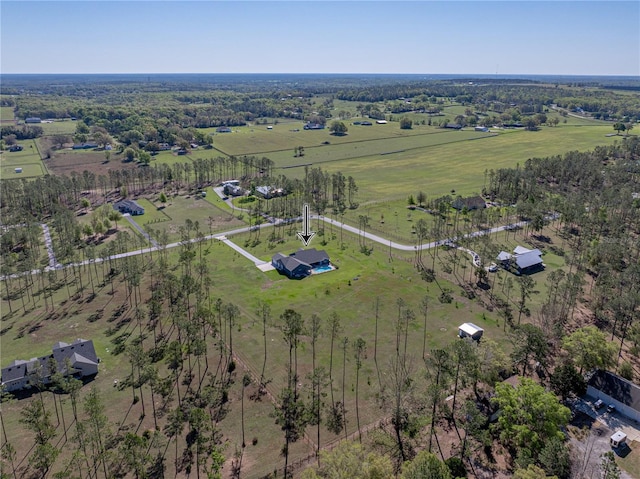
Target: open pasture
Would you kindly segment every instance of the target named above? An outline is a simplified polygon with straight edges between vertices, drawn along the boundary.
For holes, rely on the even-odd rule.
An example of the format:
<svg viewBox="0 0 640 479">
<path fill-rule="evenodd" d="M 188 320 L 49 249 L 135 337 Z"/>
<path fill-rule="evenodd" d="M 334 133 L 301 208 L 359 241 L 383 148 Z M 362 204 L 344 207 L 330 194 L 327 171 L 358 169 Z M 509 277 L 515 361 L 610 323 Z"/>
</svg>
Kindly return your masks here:
<svg viewBox="0 0 640 479">
<path fill-rule="evenodd" d="M 374 123 L 370 126 L 353 125 L 352 122 L 360 119 L 353 118 L 342 122 L 349 128 L 347 134 L 343 136 L 331 135 L 329 128 L 332 120 L 328 121 L 325 129 L 319 130 L 303 130 L 305 123 L 301 122 L 274 125 L 270 131 L 265 125 L 259 125 L 247 127 L 233 128 L 231 133 L 221 133 L 214 136 L 213 146 L 230 155 L 271 154 L 275 152 L 286 151 L 293 155 L 293 149 L 298 146 L 308 147 L 321 146 L 323 142 L 327 141 L 331 144 L 347 143 L 357 141 L 378 140 L 386 138 L 405 137 L 438 132 L 435 128 L 422 127 L 409 130 L 401 130 L 397 122 L 380 125 Z"/>
<path fill-rule="evenodd" d="M 34 140 L 23 140 L 18 143 L 24 147 L 23 151 L 14 152 L 4 151 L 0 153 L 0 179 L 31 178 L 42 176 L 47 173 L 46 168 L 41 159 L 35 144 Z M 14 168 L 22 168 L 22 173 L 16 173 Z"/>
<path fill-rule="evenodd" d="M 109 162 L 105 157 L 105 152 L 101 151 L 79 150 L 58 150 L 47 162 L 47 166 L 52 174 L 65 175 L 69 176 L 71 172 L 81 173 L 86 170 L 97 175 L 109 175 L 109 170 L 124 169 L 132 169 L 137 168 L 137 164 L 132 162 L 131 163 L 123 162 L 112 154 Z"/>
<path fill-rule="evenodd" d="M 452 189 L 463 196 L 481 192 L 485 170 L 512 167 L 525 162 L 528 158 L 549 156 L 575 150 L 585 151 L 603 144 L 614 144 L 616 137 L 606 137 L 611 128 L 605 126 L 581 127 L 560 126 L 553 128 L 544 128 L 538 131 L 511 130 L 503 134 L 476 141 L 462 141 L 409 150 L 394 154 L 370 156 L 323 163 L 323 169 L 330 172 L 341 171 L 344 175 L 356 178 L 359 189 L 357 198 L 361 204 L 371 201 L 375 202 L 398 201 L 405 206 L 407 197 L 423 190 L 430 198 L 449 194 Z M 287 176 L 303 176 L 302 168 L 285 169 Z M 465 132 L 451 132 L 452 135 Z"/>
<path fill-rule="evenodd" d="M 369 158 L 374 155 L 383 158 L 388 156 L 409 154 L 410 152 L 441 145 L 472 140 L 483 140 L 492 135 L 471 131 L 457 131 L 441 129 L 434 133 L 421 135 L 401 136 L 390 136 L 378 139 L 366 140 L 354 140 L 350 141 L 345 137 L 340 137 L 337 141 L 331 140 L 331 145 L 321 145 L 305 149 L 304 157 L 294 158 L 291 151 L 277 152 L 271 153 L 269 157 L 275 162 L 277 168 L 287 168 L 298 165 L 310 164 L 317 166 L 324 163 L 361 158 Z M 387 128 L 391 125 L 382 125 Z"/>
<path fill-rule="evenodd" d="M 5 106 L 1 106 L 0 109 L 0 122 L 6 123 L 10 123 L 14 121 L 14 114 L 13 107 Z"/>
<path fill-rule="evenodd" d="M 50 122 L 45 122 L 38 124 L 43 130 L 45 136 L 58 134 L 73 135 L 76 131 L 76 122 L 69 119 L 63 120 L 57 120 Z"/>
<path fill-rule="evenodd" d="M 167 232 L 169 242 L 175 242 L 180 240 L 180 228 L 185 226 L 185 221 L 189 219 L 194 222 L 198 222 L 200 232 L 207 234 L 226 231 L 247 225 L 222 209 L 198 195 L 189 195 L 187 196 L 170 196 L 163 209 L 159 212 L 156 208 L 163 205 L 155 198 L 144 200 L 140 203 L 145 209 L 145 215 L 133 217 L 134 221 L 144 228 L 149 227 L 153 229 Z M 147 209 L 152 213 L 147 219 Z M 152 237 L 158 236 L 152 233 Z"/>
</svg>

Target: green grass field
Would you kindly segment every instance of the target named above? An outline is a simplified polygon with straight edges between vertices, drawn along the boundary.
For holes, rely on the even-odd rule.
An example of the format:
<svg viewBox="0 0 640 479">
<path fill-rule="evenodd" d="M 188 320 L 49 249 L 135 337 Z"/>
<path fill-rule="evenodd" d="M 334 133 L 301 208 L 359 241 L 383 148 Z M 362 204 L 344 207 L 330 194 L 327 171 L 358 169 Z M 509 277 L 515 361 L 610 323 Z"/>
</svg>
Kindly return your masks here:
<svg viewBox="0 0 640 479">
<path fill-rule="evenodd" d="M 24 147 L 23 151 L 15 152 L 4 151 L 0 153 L 0 179 L 27 178 L 32 178 L 45 175 L 47 171 L 41 159 L 35 144 L 35 140 L 23 140 L 18 143 Z M 19 167 L 23 169 L 22 173 L 15 173 L 15 167 Z"/>
<path fill-rule="evenodd" d="M 14 114 L 13 107 L 6 106 L 2 106 L 1 108 L 0 106 L 0 120 L 4 122 L 6 121 L 10 121 L 14 120 Z"/>
<path fill-rule="evenodd" d="M 57 134 L 73 135 L 76 131 L 76 122 L 72 121 L 70 120 L 57 120 L 50 123 L 46 123 L 44 122 L 38 125 L 42 128 L 45 136 Z"/>
</svg>

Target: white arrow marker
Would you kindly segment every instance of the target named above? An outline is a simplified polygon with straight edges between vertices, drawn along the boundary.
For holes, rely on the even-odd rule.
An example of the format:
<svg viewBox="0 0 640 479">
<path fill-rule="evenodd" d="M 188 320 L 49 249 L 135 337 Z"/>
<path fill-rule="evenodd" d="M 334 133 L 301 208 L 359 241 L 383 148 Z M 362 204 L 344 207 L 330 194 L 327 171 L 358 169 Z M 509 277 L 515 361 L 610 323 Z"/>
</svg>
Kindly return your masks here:
<svg viewBox="0 0 640 479">
<path fill-rule="evenodd" d="M 304 244 L 304 246 L 308 246 L 309 243 L 316 233 L 314 231 L 310 231 L 310 220 L 309 205 L 304 203 L 303 210 L 303 231 L 296 234 L 301 239 Z"/>
</svg>

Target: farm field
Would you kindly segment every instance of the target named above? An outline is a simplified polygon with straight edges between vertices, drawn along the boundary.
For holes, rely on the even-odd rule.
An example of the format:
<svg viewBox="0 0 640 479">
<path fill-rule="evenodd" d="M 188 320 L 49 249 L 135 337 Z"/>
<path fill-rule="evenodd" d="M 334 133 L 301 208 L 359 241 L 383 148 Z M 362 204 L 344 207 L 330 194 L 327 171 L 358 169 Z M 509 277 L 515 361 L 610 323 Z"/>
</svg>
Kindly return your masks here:
<svg viewBox="0 0 640 479">
<path fill-rule="evenodd" d="M 23 147 L 23 151 L 15 152 L 3 151 L 0 155 L 0 179 L 19 178 L 31 178 L 43 176 L 48 172 L 40 157 L 37 147 L 34 140 L 23 140 L 18 143 Z M 18 167 L 23 168 L 22 173 L 16 173 L 14 169 Z"/>
</svg>

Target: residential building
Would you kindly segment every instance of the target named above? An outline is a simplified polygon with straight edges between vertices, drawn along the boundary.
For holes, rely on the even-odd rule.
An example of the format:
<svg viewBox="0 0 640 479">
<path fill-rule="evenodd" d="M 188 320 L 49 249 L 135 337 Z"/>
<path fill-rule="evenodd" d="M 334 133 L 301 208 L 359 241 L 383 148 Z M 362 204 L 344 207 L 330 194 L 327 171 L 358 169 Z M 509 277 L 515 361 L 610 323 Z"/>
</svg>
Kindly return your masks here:
<svg viewBox="0 0 640 479">
<path fill-rule="evenodd" d="M 52 354 L 28 360 L 15 360 L 8 366 L 2 369 L 1 375 L 3 387 L 10 392 L 30 388 L 39 382 L 46 385 L 51 382 L 51 377 L 56 371 L 50 370 L 54 360 L 56 370 L 66 376 L 71 375 L 80 378 L 97 375 L 99 359 L 96 354 L 92 340 L 77 339 L 70 344 L 59 342 L 52 347 Z"/>
<path fill-rule="evenodd" d="M 113 208 L 123 213 L 127 213 L 133 216 L 143 215 L 145 211 L 144 208 L 134 201 L 125 199 L 115 203 Z"/>
<path fill-rule="evenodd" d="M 314 269 L 330 266 L 330 260 L 328 254 L 323 250 L 316 250 L 314 247 L 306 250 L 301 249 L 287 256 L 281 253 L 278 253 L 272 257 L 272 264 L 276 270 L 292 279 L 301 279 L 310 275 Z"/>
<path fill-rule="evenodd" d="M 25 119 L 25 123 L 42 123 L 42 122 L 41 118 L 37 117 L 30 117 Z"/>
<path fill-rule="evenodd" d="M 613 373 L 602 370 L 596 370 L 587 383 L 587 394 L 590 396 L 602 401 L 608 405 L 613 405 L 623 415 L 636 421 L 640 421 L 640 386 Z"/>
<path fill-rule="evenodd" d="M 469 211 L 478 209 L 482 209 L 486 207 L 485 199 L 478 195 L 470 197 L 464 198 L 460 197 L 456 198 L 452 204 L 453 209 L 462 210 L 466 208 Z"/>
<path fill-rule="evenodd" d="M 544 268 L 544 264 L 542 258 L 542 253 L 540 250 L 536 249 L 531 250 L 522 246 L 518 246 L 514 249 L 513 254 L 503 251 L 501 251 L 497 257 L 497 259 L 505 269 L 514 269 L 519 274 L 529 274 L 540 270 Z"/>
</svg>

